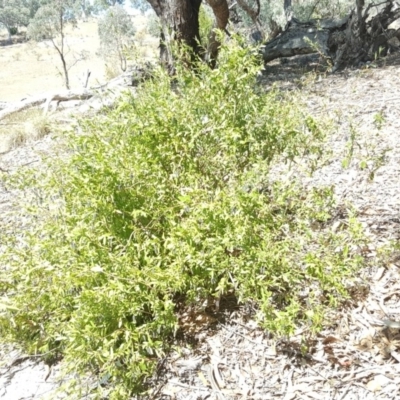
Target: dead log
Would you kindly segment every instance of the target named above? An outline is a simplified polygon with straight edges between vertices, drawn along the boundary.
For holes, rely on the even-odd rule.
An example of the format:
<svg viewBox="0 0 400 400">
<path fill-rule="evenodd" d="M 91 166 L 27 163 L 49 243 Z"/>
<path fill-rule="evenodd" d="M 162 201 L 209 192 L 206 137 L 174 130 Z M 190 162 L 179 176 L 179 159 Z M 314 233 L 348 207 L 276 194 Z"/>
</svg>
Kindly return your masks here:
<svg viewBox="0 0 400 400">
<path fill-rule="evenodd" d="M 309 54 L 318 52 L 331 59 L 333 64 L 332 72 L 348 66 L 357 66 L 361 62 L 366 62 L 387 54 L 388 50 L 393 48 L 394 39 L 400 39 L 400 29 L 393 28 L 393 23 L 400 18 L 400 9 L 393 0 L 387 0 L 377 5 L 371 4 L 365 7 L 363 0 L 357 0 L 357 9 L 353 10 L 350 15 L 341 20 L 312 20 L 305 22 L 292 18 L 288 23 L 284 31 L 272 40 L 266 43 L 262 52 L 265 63 L 281 57 L 290 57 L 296 55 Z"/>
<path fill-rule="evenodd" d="M 331 20 L 326 20 L 322 21 L 316 20 L 311 20 L 307 22 L 302 22 L 293 17 L 286 26 L 285 30 L 264 46 L 263 51 L 263 58 L 266 63 L 278 58 L 315 53 L 319 51 L 326 55 L 330 54 L 329 53 L 328 41 L 333 32 L 339 32 L 344 30 L 346 26 L 348 18 L 339 21 Z"/>
<path fill-rule="evenodd" d="M 8 106 L 4 109 L 0 111 L 0 120 L 6 117 L 15 113 L 23 111 L 30 108 L 39 106 L 45 103 L 44 109 L 44 113 L 47 113 L 49 106 L 52 101 L 57 101 L 58 103 L 63 101 L 78 100 L 85 100 L 91 98 L 93 95 L 93 93 L 87 90 L 74 91 L 68 90 L 68 91 L 50 94 L 43 95 L 25 99 L 17 103 L 14 103 Z"/>
</svg>

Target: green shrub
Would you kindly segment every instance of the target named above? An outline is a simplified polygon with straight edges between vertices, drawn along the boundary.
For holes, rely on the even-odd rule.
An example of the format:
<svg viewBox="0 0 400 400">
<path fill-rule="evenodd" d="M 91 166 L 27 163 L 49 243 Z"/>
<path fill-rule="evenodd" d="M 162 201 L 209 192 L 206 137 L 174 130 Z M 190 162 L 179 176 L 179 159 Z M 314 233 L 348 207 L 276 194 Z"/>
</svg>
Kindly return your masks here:
<svg viewBox="0 0 400 400">
<path fill-rule="evenodd" d="M 202 4 L 200 8 L 199 19 L 199 24 L 200 38 L 201 44 L 205 47 L 207 46 L 209 38 L 209 36 L 214 25 L 214 16 L 212 11 L 210 7 L 205 4 Z"/>
<path fill-rule="evenodd" d="M 10 35 L 17 35 L 18 33 L 18 27 L 10 27 L 9 30 Z"/>
<path fill-rule="evenodd" d="M 109 398 L 125 399 L 142 388 L 143 381 L 151 372 L 157 358 L 167 350 L 166 342 L 178 328 L 177 307 L 203 304 L 206 299 L 234 294 L 240 302 L 252 302 L 259 311 L 260 325 L 277 334 L 290 334 L 297 326 L 307 324 L 313 331 L 320 326 L 325 311 L 347 297 L 347 285 L 361 261 L 354 251 L 356 223 L 350 220 L 347 228 L 334 234 L 328 224 L 334 204 L 331 188 L 305 191 L 295 182 L 285 183 L 269 176 L 271 163 L 279 157 L 292 161 L 306 152 L 319 152 L 323 136 L 314 120 L 302 114 L 297 106 L 273 92 L 266 94 L 257 89 L 256 80 L 258 69 L 256 57 L 248 50 L 233 45 L 222 49 L 217 70 L 200 65 L 193 71 L 178 67 L 173 82 L 162 70 L 142 86 L 135 97 L 127 98 L 105 116 L 82 122 L 83 135 L 69 134 L 71 158 L 50 163 L 48 170 L 15 177 L 14 184 L 36 188 L 36 205 L 30 201 L 31 227 L 23 235 L 2 237 L 7 248 L 0 261 L 5 266 L 0 283 L 2 293 L 0 323 L 2 337 L 22 342 L 31 352 L 60 352 L 75 371 L 93 370 L 105 382 Z"/>
</svg>

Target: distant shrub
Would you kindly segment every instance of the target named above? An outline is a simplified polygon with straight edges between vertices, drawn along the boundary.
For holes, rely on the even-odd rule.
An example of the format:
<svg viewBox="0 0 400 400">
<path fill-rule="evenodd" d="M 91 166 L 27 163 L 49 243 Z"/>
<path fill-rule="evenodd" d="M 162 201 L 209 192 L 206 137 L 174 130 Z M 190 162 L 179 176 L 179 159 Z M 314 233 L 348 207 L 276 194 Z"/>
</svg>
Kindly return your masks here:
<svg viewBox="0 0 400 400">
<path fill-rule="evenodd" d="M 300 324 L 314 331 L 322 326 L 325 312 L 348 297 L 347 289 L 362 260 L 357 254 L 358 226 L 352 218 L 337 234 L 326 224 L 332 216 L 334 204 L 332 187 L 306 191 L 295 182 L 282 182 L 270 176 L 270 166 L 278 157 L 290 161 L 304 154 L 319 155 L 324 135 L 311 117 L 304 115 L 296 105 L 274 92 L 265 93 L 256 86 L 258 67 L 257 55 L 231 41 L 230 47 L 221 50 L 218 68 L 212 70 L 200 63 L 193 72 L 178 65 L 174 80 L 161 70 L 142 86 L 135 97 L 128 97 L 106 115 L 82 123 L 83 134 L 69 134 L 70 158 L 57 161 L 52 160 L 46 170 L 13 177 L 9 184 L 35 188 L 36 197 L 29 202 L 30 227 L 16 235 L 3 234 L 4 253 L 0 259 L 2 265 L 0 326 L 2 338 L 19 340 L 29 351 L 63 355 L 73 371 L 95 370 L 104 386 L 97 389 L 110 399 L 126 399 L 143 388 L 144 379 L 151 374 L 156 361 L 167 349 L 168 338 L 180 328 L 177 313 L 189 305 L 200 311 L 206 301 L 229 295 L 243 303 L 251 302 L 257 311 L 260 325 L 277 334 L 290 334 Z"/>
</svg>

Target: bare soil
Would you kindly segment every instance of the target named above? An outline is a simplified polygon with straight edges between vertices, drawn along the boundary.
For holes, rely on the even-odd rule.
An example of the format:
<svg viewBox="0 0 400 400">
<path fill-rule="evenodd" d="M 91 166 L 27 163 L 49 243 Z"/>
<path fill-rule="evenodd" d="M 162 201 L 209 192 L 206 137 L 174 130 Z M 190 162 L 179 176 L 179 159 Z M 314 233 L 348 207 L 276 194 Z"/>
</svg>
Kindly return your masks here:
<svg viewBox="0 0 400 400">
<path fill-rule="evenodd" d="M 334 222 L 338 227 L 349 212 L 353 212 L 361 222 L 370 242 L 363 252 L 371 263 L 360 275 L 352 298 L 346 306 L 329 314 L 329 323 L 317 337 L 308 336 L 306 331 L 300 331 L 291 337 L 276 340 L 257 327 L 251 306 L 243 307 L 228 299 L 222 304 L 218 315 L 201 315 L 202 322 L 182 342 L 183 352 L 171 354 L 161 360 L 156 374 L 151 382 L 152 392 L 148 399 L 172 400 L 229 399 L 285 399 L 347 399 L 400 399 L 400 253 L 393 253 L 385 261 L 377 262 L 377 248 L 390 242 L 400 240 L 400 75 L 399 56 L 391 56 L 386 60 L 357 69 L 331 75 L 320 72 L 318 64 L 303 65 L 293 62 L 283 66 L 278 63 L 268 66 L 261 82 L 267 89 L 273 84 L 293 92 L 315 118 L 332 121 L 322 167 L 311 177 L 303 173 L 302 161 L 289 170 L 283 165 L 276 165 L 275 175 L 291 180 L 294 175 L 301 177 L 305 189 L 331 184 L 336 192 L 338 212 Z M 50 154 L 54 141 L 48 137 L 0 155 L 0 167 L 11 171 L 19 166 L 31 163 L 40 165 L 41 154 Z M 6 390 L 0 393 L 0 398 L 14 400 L 24 372 L 32 368 L 32 358 L 14 365 L 15 355 L 4 349 L 0 382 L 7 382 Z M 31 390 L 23 398 L 30 399 L 43 398 L 44 394 L 37 392 L 44 382 L 53 381 L 53 387 L 57 387 L 57 371 L 45 369 L 44 364 L 38 363 L 43 368 L 24 384 Z M 0 187 L 0 211 L 9 209 L 15 196 Z M 13 221 L 2 219 L 1 223 L 9 224 Z"/>
</svg>

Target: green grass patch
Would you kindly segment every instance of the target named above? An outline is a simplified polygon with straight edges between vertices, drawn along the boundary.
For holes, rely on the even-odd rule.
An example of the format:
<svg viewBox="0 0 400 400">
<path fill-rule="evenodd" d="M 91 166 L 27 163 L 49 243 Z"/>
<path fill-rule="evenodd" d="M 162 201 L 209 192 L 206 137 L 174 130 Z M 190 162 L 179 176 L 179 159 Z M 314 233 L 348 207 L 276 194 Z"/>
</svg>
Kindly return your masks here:
<svg viewBox="0 0 400 400">
<path fill-rule="evenodd" d="M 258 308 L 260 325 L 277 334 L 289 334 L 302 324 L 315 331 L 323 324 L 325 311 L 347 299 L 349 283 L 362 262 L 355 249 L 361 238 L 356 220 L 349 219 L 348 224 L 334 233 L 328 226 L 335 206 L 331 187 L 305 192 L 298 182 L 284 183 L 270 177 L 271 164 L 279 158 L 290 161 L 307 154 L 320 152 L 324 136 L 317 123 L 296 105 L 274 92 L 264 93 L 257 88 L 256 77 L 259 70 L 257 56 L 247 49 L 232 45 L 221 50 L 218 70 L 200 64 L 195 71 L 178 68 L 173 81 L 162 70 L 141 87 L 136 96 L 126 98 L 107 115 L 82 122 L 83 134 L 69 134 L 70 158 L 52 162 L 45 172 L 32 171 L 12 177 L 8 184 L 36 188 L 36 203 L 31 203 L 27 210 L 32 222 L 31 227 L 17 236 L 1 237 L 6 249 L 0 260 L 5 269 L 0 280 L 1 299 L 0 330 L 3 338 L 20 341 L 28 351 L 61 353 L 74 371 L 90 370 L 105 381 L 109 398 L 124 399 L 141 390 L 157 359 L 168 349 L 166 343 L 178 329 L 177 306 L 203 304 L 206 299 L 234 294 L 241 303 L 250 301 Z"/>
</svg>

